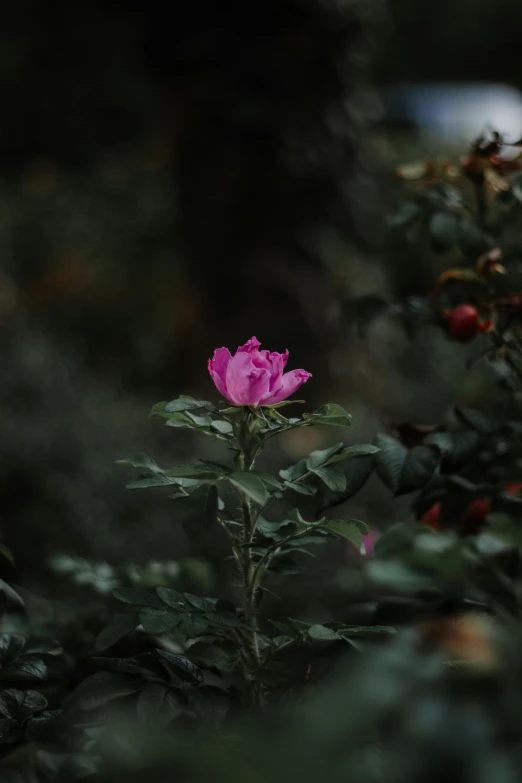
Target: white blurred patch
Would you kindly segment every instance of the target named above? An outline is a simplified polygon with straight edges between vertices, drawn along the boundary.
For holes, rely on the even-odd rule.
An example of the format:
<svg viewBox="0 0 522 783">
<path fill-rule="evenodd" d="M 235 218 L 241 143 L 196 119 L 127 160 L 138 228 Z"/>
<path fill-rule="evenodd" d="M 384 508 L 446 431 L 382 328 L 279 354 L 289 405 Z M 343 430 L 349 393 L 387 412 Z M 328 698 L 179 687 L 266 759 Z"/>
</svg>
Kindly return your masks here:
<svg viewBox="0 0 522 783">
<path fill-rule="evenodd" d="M 410 123 L 418 127 L 420 134 L 428 138 L 434 135 L 446 137 L 454 141 L 460 138 L 472 139 L 489 130 L 495 130 L 505 136 L 507 141 L 514 141 L 522 138 L 522 95 L 516 88 L 503 84 L 442 84 L 402 84 L 388 91 L 384 99 L 386 116 L 391 120 Z"/>
</svg>

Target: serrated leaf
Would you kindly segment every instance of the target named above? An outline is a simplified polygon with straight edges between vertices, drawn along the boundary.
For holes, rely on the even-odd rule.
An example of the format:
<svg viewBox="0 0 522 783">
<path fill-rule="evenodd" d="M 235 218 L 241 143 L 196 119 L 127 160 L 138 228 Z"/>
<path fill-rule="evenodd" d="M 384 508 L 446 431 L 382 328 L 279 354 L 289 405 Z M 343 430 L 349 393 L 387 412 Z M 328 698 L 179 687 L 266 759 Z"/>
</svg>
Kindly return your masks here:
<svg viewBox="0 0 522 783">
<path fill-rule="evenodd" d="M 11 676 L 13 678 L 25 678 L 36 679 L 44 682 L 47 678 L 48 668 L 45 662 L 39 658 L 31 656 L 26 656 L 24 655 L 17 659 L 7 671 Z"/>
<path fill-rule="evenodd" d="M 329 520 L 322 526 L 331 532 L 349 540 L 360 552 L 362 548 L 362 535 L 368 535 L 368 527 L 362 522 L 358 520 L 349 520 L 336 519 L 332 520 Z"/>
<path fill-rule="evenodd" d="M 308 470 L 312 470 L 323 465 L 329 461 L 329 459 L 339 452 L 343 447 L 343 443 L 340 442 L 326 449 L 313 451 L 308 457 L 305 462 L 306 467 Z M 285 478 L 290 478 L 292 477 L 285 476 Z"/>
<path fill-rule="evenodd" d="M 282 490 L 282 484 L 275 477 L 268 473 L 255 470 L 257 471 L 251 471 L 252 475 L 254 475 L 263 481 L 270 489 Z"/>
<path fill-rule="evenodd" d="M 346 488 L 346 478 L 344 473 L 329 467 L 319 467 L 312 469 L 312 472 L 320 478 L 330 490 L 337 492 L 343 492 Z"/>
<path fill-rule="evenodd" d="M 329 465 L 354 459 L 365 456 L 373 455 L 379 452 L 378 446 L 367 444 L 362 445 L 357 445 L 345 447 L 327 460 L 326 464 Z"/>
<path fill-rule="evenodd" d="M 117 465 L 128 466 L 148 470 L 154 473 L 163 474 L 165 471 L 151 458 L 142 452 L 134 456 L 115 461 Z"/>
<path fill-rule="evenodd" d="M 178 625 L 181 619 L 181 615 L 170 608 L 163 607 L 162 609 L 146 609 L 140 613 L 140 622 L 146 632 L 155 635 L 166 633 L 170 631 Z"/>
<path fill-rule="evenodd" d="M 211 428 L 215 430 L 219 433 L 223 435 L 228 435 L 233 433 L 233 426 L 230 422 L 223 420 L 217 420 L 211 421 Z"/>
<path fill-rule="evenodd" d="M 143 489 L 166 486 L 170 486 L 178 484 L 176 480 L 164 474 L 157 474 L 151 473 L 137 478 L 126 485 L 126 489 Z"/>
<path fill-rule="evenodd" d="M 250 499 L 259 505 L 264 505 L 267 501 L 269 496 L 265 485 L 261 479 L 251 473 L 245 472 L 235 472 L 226 477 L 235 488 L 238 489 Z"/>
<path fill-rule="evenodd" d="M 314 624 L 308 628 L 307 635 L 312 639 L 318 641 L 332 641 L 339 640 L 342 638 L 338 633 L 331 629 L 323 625 L 318 624 Z"/>
<path fill-rule="evenodd" d="M 188 411 L 193 411 L 197 410 L 202 411 L 217 411 L 216 407 L 211 402 L 203 400 L 197 400 L 191 397 L 184 395 L 180 395 L 178 398 L 165 404 L 165 411 L 168 413 L 174 413 Z"/>
<path fill-rule="evenodd" d="M 203 674 L 199 666 L 198 666 L 185 656 L 176 654 L 164 650 L 156 649 L 158 656 L 168 663 L 174 672 L 184 681 L 194 683 L 199 683 L 203 681 Z"/>
<path fill-rule="evenodd" d="M 285 469 L 281 469 L 278 474 L 286 481 L 293 482 L 302 477 L 308 472 L 308 470 L 305 459 L 301 459 L 295 464 Z"/>
<path fill-rule="evenodd" d="M 352 428 L 352 417 L 340 405 L 334 404 L 327 404 L 311 414 L 302 414 L 306 425 L 324 424 L 332 426 L 337 426 L 350 429 Z"/>
<path fill-rule="evenodd" d="M 113 597 L 120 601 L 137 606 L 143 606 L 155 608 L 164 608 L 164 604 L 160 598 L 152 592 L 143 588 L 137 587 L 124 587 L 114 589 L 112 593 Z"/>
<path fill-rule="evenodd" d="M 437 450 L 428 446 L 418 446 L 409 450 L 393 437 L 383 434 L 378 434 L 376 440 L 380 450 L 377 456 L 378 471 L 381 478 L 384 482 L 396 495 L 420 488 L 428 482 L 437 467 Z"/>
<path fill-rule="evenodd" d="M 187 602 L 183 594 L 173 588 L 167 587 L 158 587 L 156 590 L 158 596 L 164 603 L 178 611 L 184 611 L 187 607 Z"/>
<path fill-rule="evenodd" d="M 248 624 L 239 617 L 231 612 L 220 612 L 222 613 L 210 614 L 206 617 L 208 624 L 214 627 L 227 629 L 232 628 L 245 629 L 249 628 Z"/>
<path fill-rule="evenodd" d="M 115 615 L 112 621 L 97 637 L 95 643 L 95 647 L 97 651 L 102 651 L 111 647 L 127 634 L 133 632 L 139 623 L 137 615 L 129 612 L 130 613 Z"/>
<path fill-rule="evenodd" d="M 167 474 L 169 477 L 182 478 L 187 478 L 201 480 L 207 480 L 214 481 L 222 477 L 226 471 L 217 468 L 215 464 L 212 468 L 208 467 L 203 464 L 189 464 L 178 466 L 168 469 Z"/>
<path fill-rule="evenodd" d="M 207 632 L 209 623 L 209 616 L 202 615 L 198 613 L 189 613 L 182 616 L 179 627 L 182 632 L 186 637 L 193 638 L 200 636 Z"/>
<path fill-rule="evenodd" d="M 309 485 L 303 482 L 285 481 L 285 486 L 303 495 L 310 496 L 314 496 L 317 492 L 317 487 Z"/>
</svg>

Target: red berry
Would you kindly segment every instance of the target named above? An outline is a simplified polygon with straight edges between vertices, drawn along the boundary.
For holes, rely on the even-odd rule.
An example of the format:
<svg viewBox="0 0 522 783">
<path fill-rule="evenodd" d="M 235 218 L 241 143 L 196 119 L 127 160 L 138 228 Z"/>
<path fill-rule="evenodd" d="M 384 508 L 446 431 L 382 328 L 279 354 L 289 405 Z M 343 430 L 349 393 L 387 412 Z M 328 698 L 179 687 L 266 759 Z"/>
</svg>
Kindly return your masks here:
<svg viewBox="0 0 522 783">
<path fill-rule="evenodd" d="M 471 341 L 476 335 L 479 330 L 480 323 L 479 320 L 479 314 L 477 310 L 474 306 L 467 304 L 461 304 L 456 307 L 449 313 L 448 320 L 448 330 L 450 334 L 454 339 L 463 342 Z"/>
<path fill-rule="evenodd" d="M 491 512 L 491 500 L 484 498 L 478 498 L 470 503 L 463 516 L 463 522 L 465 527 L 469 530 L 475 530 L 479 528 L 484 524 L 486 516 Z"/>
<path fill-rule="evenodd" d="M 522 293 L 521 293 L 514 295 L 511 300 L 511 302 L 514 308 L 519 311 L 522 311 Z"/>
<path fill-rule="evenodd" d="M 440 531 L 441 527 L 441 503 L 437 502 L 429 509 L 423 514 L 421 518 L 421 522 L 422 522 L 430 527 L 435 531 Z"/>
</svg>

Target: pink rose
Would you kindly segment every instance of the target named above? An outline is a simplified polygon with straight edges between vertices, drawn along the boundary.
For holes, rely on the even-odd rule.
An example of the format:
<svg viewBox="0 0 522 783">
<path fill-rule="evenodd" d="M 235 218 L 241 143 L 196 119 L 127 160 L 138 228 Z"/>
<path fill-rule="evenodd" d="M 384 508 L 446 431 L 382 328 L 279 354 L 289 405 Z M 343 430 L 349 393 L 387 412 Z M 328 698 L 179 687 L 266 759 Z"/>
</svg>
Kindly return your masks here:
<svg viewBox="0 0 522 783">
<path fill-rule="evenodd" d="M 253 336 L 248 342 L 237 350 L 233 357 L 226 347 L 216 349 L 213 358 L 208 361 L 209 372 L 219 392 L 235 406 L 249 406 L 256 407 L 270 405 L 283 401 L 292 394 L 312 376 L 307 371 L 299 369 L 283 374 L 289 353 L 288 349 L 282 354 L 265 350 L 259 351 L 260 342 Z"/>
</svg>

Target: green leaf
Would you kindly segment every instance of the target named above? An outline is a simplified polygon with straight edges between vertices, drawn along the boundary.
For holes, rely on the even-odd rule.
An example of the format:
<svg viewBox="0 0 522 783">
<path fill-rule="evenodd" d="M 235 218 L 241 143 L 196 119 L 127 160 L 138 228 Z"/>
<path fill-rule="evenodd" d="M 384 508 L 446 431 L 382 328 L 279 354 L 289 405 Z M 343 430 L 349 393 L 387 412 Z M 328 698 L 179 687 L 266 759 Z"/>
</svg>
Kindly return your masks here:
<svg viewBox="0 0 522 783">
<path fill-rule="evenodd" d="M 397 629 L 391 626 L 385 626 L 378 625 L 374 626 L 346 626 L 339 630 L 339 634 L 344 638 L 349 638 L 353 636 L 355 637 L 376 635 L 380 634 L 385 635 L 393 635 L 397 633 Z"/>
<path fill-rule="evenodd" d="M 308 472 L 307 464 L 305 458 L 295 464 L 285 469 L 280 470 L 279 474 L 284 480 L 289 482 L 293 482 L 302 477 Z"/>
<path fill-rule="evenodd" d="M 218 469 L 215 465 L 211 468 L 203 464 L 190 465 L 182 465 L 171 468 L 166 472 L 168 476 L 179 478 L 189 478 L 193 479 L 214 481 L 222 477 L 226 471 Z"/>
<path fill-rule="evenodd" d="M 228 628 L 249 629 L 248 624 L 232 611 L 218 611 L 214 614 L 208 614 L 206 618 L 209 624 L 217 628 L 223 628 L 230 629 Z"/>
<path fill-rule="evenodd" d="M 346 478 L 346 489 L 341 497 L 336 499 L 336 505 L 349 499 L 361 489 L 369 478 L 372 473 L 374 466 L 374 459 L 372 455 L 358 457 L 349 461 L 344 469 L 344 473 Z M 328 508 L 328 503 L 324 505 Z"/>
<path fill-rule="evenodd" d="M 143 606 L 155 608 L 164 608 L 164 604 L 160 598 L 152 592 L 140 587 L 130 588 L 124 587 L 114 589 L 112 593 L 113 597 L 120 601 L 137 606 Z"/>
<path fill-rule="evenodd" d="M 150 474 L 141 476 L 125 485 L 127 489 L 144 489 L 148 488 L 175 485 L 179 483 L 175 479 L 171 478 L 164 474 Z"/>
<path fill-rule="evenodd" d="M 185 395 L 180 395 L 180 397 L 172 401 L 165 404 L 165 413 L 175 413 L 189 411 L 197 411 L 195 410 L 213 412 L 217 410 L 215 406 L 210 401 L 198 400 Z"/>
<path fill-rule="evenodd" d="M 267 501 L 269 496 L 265 485 L 261 479 L 251 473 L 245 472 L 235 472 L 226 477 L 235 488 L 238 489 L 249 498 L 259 505 L 264 505 Z"/>
<path fill-rule="evenodd" d="M 135 456 L 119 460 L 115 464 L 149 470 L 153 473 L 161 474 L 165 472 L 154 460 L 143 453 L 140 453 Z"/>
<path fill-rule="evenodd" d="M 338 640 L 342 638 L 338 633 L 331 629 L 323 625 L 318 624 L 314 624 L 309 627 L 307 634 L 311 639 L 318 641 L 322 641 L 326 642 Z"/>
<path fill-rule="evenodd" d="M 308 457 L 305 462 L 306 467 L 308 470 L 312 470 L 323 465 L 329 461 L 329 459 L 339 452 L 343 447 L 343 443 L 341 442 L 326 449 L 313 451 Z M 290 475 L 286 478 L 292 478 Z"/>
<path fill-rule="evenodd" d="M 41 639 L 32 637 L 26 641 L 24 654 L 57 656 L 63 654 L 63 649 L 59 642 L 51 639 Z"/>
<path fill-rule="evenodd" d="M 130 613 L 115 615 L 112 621 L 97 637 L 95 643 L 95 647 L 97 651 L 102 651 L 111 647 L 127 634 L 133 632 L 139 623 L 136 614 Z"/>
<path fill-rule="evenodd" d="M 26 678 L 37 679 L 43 681 L 47 679 L 48 669 L 44 661 L 37 657 L 29 656 L 22 656 L 5 671 L 9 677 L 9 673 L 12 678 Z"/>
<path fill-rule="evenodd" d="M 25 603 L 21 596 L 6 582 L 2 579 L 0 579 L 0 592 L 2 595 L 0 614 L 4 609 L 4 607 L 22 609 L 25 605 Z"/>
<path fill-rule="evenodd" d="M 303 482 L 285 481 L 285 487 L 292 489 L 300 494 L 310 496 L 314 496 L 317 492 L 317 487 L 309 485 Z"/>
<path fill-rule="evenodd" d="M 378 471 L 382 480 L 396 495 L 414 490 L 423 487 L 429 480 L 433 474 L 438 464 L 438 450 L 428 446 L 418 446 L 409 450 L 393 437 L 383 434 L 378 434 L 376 440 L 380 450 L 377 456 Z"/>
<path fill-rule="evenodd" d="M 203 681 L 203 674 L 199 666 L 193 663 L 190 659 L 185 656 L 176 654 L 164 650 L 156 649 L 158 655 L 178 677 L 184 681 L 197 684 Z"/>
<path fill-rule="evenodd" d="M 96 709 L 113 700 L 136 693 L 143 685 L 142 679 L 136 676 L 130 675 L 118 674 L 111 672 L 101 671 L 83 680 L 76 689 L 66 701 L 68 705 L 72 704 L 76 707 L 85 710 Z"/>
<path fill-rule="evenodd" d="M 0 715 L 8 719 L 12 719 L 18 722 L 23 722 L 35 713 L 44 709 L 47 705 L 47 701 L 45 697 L 36 691 L 30 690 L 4 689 L 0 694 Z"/>
<path fill-rule="evenodd" d="M 210 615 L 205 616 L 198 613 L 190 613 L 182 616 L 180 623 L 179 628 L 186 637 L 193 638 L 200 636 L 207 632 L 209 619 Z"/>
<path fill-rule="evenodd" d="M 270 474 L 265 472 L 255 470 L 250 473 L 263 481 L 270 489 L 274 489 L 281 490 L 283 485 L 276 478 Z"/>
<path fill-rule="evenodd" d="M 183 712 L 186 705 L 181 691 L 172 687 L 168 687 L 157 683 L 148 683 L 141 691 L 137 703 L 137 712 L 139 719 L 146 723 L 152 724 L 159 723 L 167 724 Z"/>
<path fill-rule="evenodd" d="M 350 429 L 352 428 L 352 421 L 351 417 L 340 405 L 334 404 L 329 404 L 322 407 L 312 414 L 302 414 L 306 425 L 324 424 L 332 426 L 337 426 Z"/>
<path fill-rule="evenodd" d="M 161 609 L 146 609 L 140 613 L 140 622 L 146 632 L 155 635 L 166 633 L 170 631 L 178 625 L 181 619 L 181 615 L 169 608 L 164 607 Z"/>
<path fill-rule="evenodd" d="M 330 490 L 337 492 L 343 492 L 346 488 L 346 478 L 343 473 L 333 468 L 328 468 L 319 467 L 312 469 L 312 472 L 318 476 L 326 485 Z"/>
<path fill-rule="evenodd" d="M 215 430 L 219 433 L 223 435 L 228 435 L 233 433 L 233 426 L 230 422 L 223 420 L 212 420 L 210 427 Z"/>
<path fill-rule="evenodd" d="M 505 425 L 506 421 L 505 412 L 497 409 L 485 411 L 467 407 L 455 407 L 455 414 L 468 425 L 469 425 L 480 434 L 491 435 L 499 431 Z"/>
<path fill-rule="evenodd" d="M 329 465 L 340 462 L 346 461 L 365 456 L 373 455 L 379 452 L 379 448 L 374 445 L 364 444 L 362 445 L 357 445 L 345 447 L 342 451 L 336 453 L 327 460 L 326 464 Z"/>
<path fill-rule="evenodd" d="M 0 670 L 2 670 L 10 667 L 21 654 L 25 646 L 25 639 L 23 636 L 12 634 L 0 633 Z"/>
<path fill-rule="evenodd" d="M 187 602 L 183 594 L 173 588 L 167 587 L 158 587 L 156 590 L 157 594 L 164 603 L 178 611 L 183 611 L 187 609 Z"/>
<path fill-rule="evenodd" d="M 351 543 L 360 551 L 362 547 L 362 535 L 368 535 L 368 527 L 362 522 L 358 520 L 349 520 L 335 519 L 333 520 L 328 520 L 323 526 L 323 527 L 336 534 L 347 539 Z"/>
</svg>

